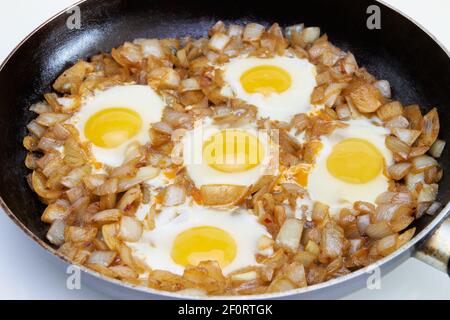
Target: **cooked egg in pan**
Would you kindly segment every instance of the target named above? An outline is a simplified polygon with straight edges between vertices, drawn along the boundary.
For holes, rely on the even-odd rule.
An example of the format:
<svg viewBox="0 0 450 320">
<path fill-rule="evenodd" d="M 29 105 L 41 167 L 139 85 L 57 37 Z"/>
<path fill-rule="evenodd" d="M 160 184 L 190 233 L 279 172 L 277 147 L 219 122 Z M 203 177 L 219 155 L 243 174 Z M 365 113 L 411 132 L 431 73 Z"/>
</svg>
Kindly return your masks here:
<svg viewBox="0 0 450 320">
<path fill-rule="evenodd" d="M 275 120 L 284 121 L 288 122 L 295 114 L 307 112 L 311 109 L 311 105 L 310 101 L 311 95 L 316 85 L 316 70 L 315 66 L 305 59 L 277 56 L 277 57 L 265 59 L 253 57 L 239 57 L 232 60 L 224 66 L 224 80 L 227 85 L 232 91 L 235 97 L 254 105 L 258 108 L 258 116 Z"/>
<path fill-rule="evenodd" d="M 95 161 L 104 164 L 111 166 L 120 166 L 123 162 L 126 156 L 127 149 L 131 143 L 136 142 L 143 144 L 149 141 L 149 132 L 150 124 L 161 120 L 162 112 L 165 104 L 155 91 L 148 86 L 140 85 L 124 85 L 110 88 L 103 91 L 96 91 L 92 97 L 86 97 L 79 111 L 70 119 L 69 123 L 74 124 L 78 131 L 82 142 L 88 141 L 91 145 L 91 150 Z"/>
<path fill-rule="evenodd" d="M 335 129 L 331 135 L 322 137 L 319 143 L 320 147 L 314 164 L 306 179 L 305 183 L 312 200 L 321 202 L 330 206 L 331 209 L 344 207 L 356 201 L 364 201 L 373 203 L 378 195 L 388 190 L 389 181 L 385 174 L 386 167 L 393 163 L 393 157 L 391 151 L 385 146 L 385 137 L 390 134 L 387 129 L 373 124 L 367 119 L 345 121 L 348 127 Z"/>
<path fill-rule="evenodd" d="M 144 262 L 153 269 L 165 270 L 177 274 L 182 274 L 186 265 L 197 265 L 200 261 L 214 260 L 219 263 L 224 273 L 227 274 L 238 269 L 258 264 L 255 257 L 256 254 L 271 254 L 267 252 L 260 252 L 257 245 L 263 236 L 271 238 L 265 227 L 258 223 L 256 216 L 243 209 L 230 212 L 194 205 L 185 204 L 177 207 L 164 207 L 160 213 L 155 217 L 155 229 L 145 231 L 139 241 L 127 243 L 132 250 L 134 256 Z"/>
<path fill-rule="evenodd" d="M 250 125 L 232 128 L 225 128 L 205 121 L 186 134 L 182 141 L 183 151 L 183 165 L 186 169 L 189 176 L 197 187 L 214 184 L 249 185 L 254 184 L 263 174 L 273 174 L 277 171 L 278 155 L 276 146 L 271 140 L 266 131 L 257 129 Z"/>
</svg>

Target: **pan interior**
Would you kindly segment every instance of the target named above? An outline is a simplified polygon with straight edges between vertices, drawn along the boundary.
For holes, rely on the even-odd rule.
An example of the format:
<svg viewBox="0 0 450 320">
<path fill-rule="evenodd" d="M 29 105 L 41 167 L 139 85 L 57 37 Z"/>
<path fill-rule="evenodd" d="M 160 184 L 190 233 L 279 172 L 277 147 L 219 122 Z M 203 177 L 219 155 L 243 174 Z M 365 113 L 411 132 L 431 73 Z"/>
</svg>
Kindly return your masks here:
<svg viewBox="0 0 450 320">
<path fill-rule="evenodd" d="M 418 103 L 425 111 L 435 106 L 439 107 L 441 122 L 450 117 L 450 96 L 446 91 L 450 84 L 450 61 L 445 51 L 417 26 L 397 13 L 377 2 L 381 12 L 381 29 L 370 30 L 366 23 L 369 16 L 366 11 L 373 1 L 316 1 L 302 2 L 297 10 L 287 1 L 279 1 L 275 4 L 251 1 L 239 2 L 239 9 L 230 2 L 191 2 L 187 7 L 185 1 L 144 0 L 140 1 L 113 0 L 100 2 L 91 0 L 80 4 L 82 21 L 80 29 L 69 30 L 66 25 L 67 14 L 63 13 L 45 25 L 22 44 L 6 64 L 0 73 L 0 173 L 2 180 L 0 187 L 0 195 L 8 207 L 25 226 L 40 239 L 44 239 L 48 226 L 39 220 L 43 206 L 27 184 L 26 179 L 28 172 L 23 163 L 26 153 L 21 143 L 26 133 L 25 126 L 35 115 L 27 109 L 30 105 L 42 99 L 42 94 L 51 90 L 51 84 L 62 71 L 79 59 L 84 59 L 102 51 L 108 51 L 126 41 L 141 37 L 158 38 L 190 36 L 197 37 L 206 35 L 207 30 L 219 19 L 227 23 L 241 23 L 256 22 L 266 25 L 276 22 L 283 26 L 302 23 L 308 26 L 318 26 L 327 33 L 331 42 L 343 49 L 353 52 L 358 62 L 378 78 L 387 80 L 392 84 L 394 98 L 405 104 Z M 450 200 L 450 177 L 446 173 L 440 185 L 439 200 L 445 204 Z M 449 168 L 449 147 L 441 157 L 441 167 Z M 419 232 L 431 221 L 432 217 L 425 217 L 416 222 Z M 449 126 L 442 125 L 440 138 L 446 140 L 450 137 Z"/>
</svg>

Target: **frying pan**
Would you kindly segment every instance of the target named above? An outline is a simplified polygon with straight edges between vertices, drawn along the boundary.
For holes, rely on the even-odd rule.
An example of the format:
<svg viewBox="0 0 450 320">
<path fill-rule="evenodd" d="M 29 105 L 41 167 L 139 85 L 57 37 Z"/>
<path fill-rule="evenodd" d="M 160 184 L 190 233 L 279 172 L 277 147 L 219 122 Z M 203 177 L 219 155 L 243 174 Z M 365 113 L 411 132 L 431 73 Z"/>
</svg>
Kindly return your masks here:
<svg viewBox="0 0 450 320">
<path fill-rule="evenodd" d="M 428 33 L 408 18 L 383 3 L 365 0 L 297 1 L 295 8 L 289 1 L 279 0 L 271 2 L 255 1 L 209 1 L 163 0 L 86 0 L 77 4 L 81 13 L 81 29 L 69 29 L 66 23 L 69 15 L 63 11 L 45 23 L 24 40 L 5 61 L 0 70 L 0 203 L 7 215 L 34 241 L 44 248 L 64 266 L 68 263 L 45 239 L 48 226 L 39 221 L 43 206 L 28 186 L 25 178 L 28 172 L 23 163 L 26 153 L 21 143 L 26 133 L 25 126 L 35 115 L 27 109 L 30 105 L 42 99 L 42 94 L 51 90 L 51 85 L 59 74 L 79 59 L 85 59 L 102 51 L 107 52 L 128 40 L 139 38 L 155 38 L 178 37 L 190 35 L 196 37 L 205 36 L 209 28 L 219 19 L 227 23 L 241 23 L 256 22 L 266 25 L 276 22 L 283 26 L 304 23 L 309 26 L 318 26 L 328 34 L 330 40 L 340 48 L 353 52 L 359 64 L 365 67 L 378 78 L 388 80 L 394 89 L 393 96 L 405 104 L 417 103 L 426 111 L 434 106 L 438 106 L 441 122 L 440 139 L 450 140 L 450 126 L 447 122 L 450 117 L 450 61 L 448 52 Z M 414 223 L 418 233 L 409 243 L 376 264 L 383 275 L 413 254 L 447 273 L 450 241 L 450 221 L 447 217 L 450 206 L 450 172 L 445 172 L 437 199 L 446 206 L 437 215 L 423 217 Z M 342 277 L 305 288 L 280 293 L 252 296 L 254 298 L 335 298 L 364 286 L 374 267 L 370 266 Z M 84 282 L 119 298 L 185 298 L 179 295 L 127 284 L 106 278 L 82 266 Z M 368 9 L 373 4 L 380 9 L 381 29 L 371 29 L 367 27 Z M 448 146 L 440 159 L 441 166 L 445 169 L 449 168 L 450 154 Z"/>
</svg>

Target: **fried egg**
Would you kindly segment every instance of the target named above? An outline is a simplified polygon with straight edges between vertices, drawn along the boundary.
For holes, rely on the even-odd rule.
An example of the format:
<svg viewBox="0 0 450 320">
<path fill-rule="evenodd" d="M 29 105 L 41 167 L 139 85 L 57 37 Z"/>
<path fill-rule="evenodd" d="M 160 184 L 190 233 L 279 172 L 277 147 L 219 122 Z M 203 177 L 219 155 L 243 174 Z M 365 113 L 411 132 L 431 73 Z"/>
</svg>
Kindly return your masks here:
<svg viewBox="0 0 450 320">
<path fill-rule="evenodd" d="M 155 219 L 155 226 L 153 230 L 145 230 L 139 242 L 128 242 L 127 244 L 132 250 L 134 256 L 148 265 L 150 268 L 169 271 L 175 274 L 182 274 L 186 265 L 197 265 L 200 261 L 213 260 L 218 262 L 224 274 L 249 266 L 258 265 L 255 257 L 257 253 L 267 255 L 273 252 L 258 252 L 258 243 L 263 236 L 271 238 L 265 227 L 258 223 L 256 216 L 243 209 L 236 210 L 232 212 L 218 210 L 197 205 L 185 204 L 175 207 L 164 207 Z M 146 214 L 141 214 L 149 208 L 144 206 L 138 210 L 137 216 L 143 219 Z"/>
<path fill-rule="evenodd" d="M 223 76 L 226 86 L 221 90 L 225 93 L 230 88 L 235 97 L 247 102 L 257 107 L 259 117 L 288 122 L 295 114 L 307 112 L 311 109 L 310 97 L 316 85 L 316 70 L 315 66 L 305 59 L 301 59 L 293 57 L 277 56 L 278 57 L 264 59 L 255 57 L 240 57 L 233 59 L 223 67 Z"/>
<path fill-rule="evenodd" d="M 340 208 L 352 205 L 355 201 L 364 201 L 373 203 L 378 195 L 388 190 L 389 180 L 385 175 L 386 167 L 393 163 L 393 154 L 386 148 L 385 139 L 389 132 L 386 128 L 377 126 L 367 119 L 343 121 L 348 127 L 334 129 L 331 135 L 321 137 L 319 150 L 314 164 L 304 183 L 312 200 L 329 205 L 332 212 Z"/>
<path fill-rule="evenodd" d="M 278 166 L 278 148 L 271 140 L 267 132 L 263 130 L 259 130 L 250 125 L 239 127 L 224 127 L 214 124 L 209 121 L 203 121 L 192 130 L 186 134 L 182 140 L 183 156 L 183 165 L 186 169 L 189 176 L 198 188 L 204 185 L 218 184 L 241 185 L 252 185 L 263 175 L 276 173 Z"/>
<path fill-rule="evenodd" d="M 112 166 L 120 166 L 126 157 L 127 149 L 132 143 L 146 144 L 149 140 L 149 132 L 150 124 L 161 120 L 163 109 L 165 104 L 155 91 L 148 86 L 142 85 L 124 85 L 109 88 L 103 91 L 96 91 L 93 96 L 85 98 L 79 111 L 68 121 L 75 126 L 79 133 L 81 142 L 89 142 L 95 162 Z"/>
</svg>

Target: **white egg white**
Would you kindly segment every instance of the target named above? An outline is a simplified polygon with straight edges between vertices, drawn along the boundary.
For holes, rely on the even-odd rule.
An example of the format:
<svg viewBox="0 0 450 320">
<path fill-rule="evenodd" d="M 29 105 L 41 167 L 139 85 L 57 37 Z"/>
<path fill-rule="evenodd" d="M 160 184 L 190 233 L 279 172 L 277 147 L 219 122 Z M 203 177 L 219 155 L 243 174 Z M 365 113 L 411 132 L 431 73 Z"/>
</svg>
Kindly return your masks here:
<svg viewBox="0 0 450 320">
<path fill-rule="evenodd" d="M 146 144 L 149 140 L 149 133 L 150 124 L 160 121 L 165 104 L 155 91 L 148 86 L 142 85 L 122 85 L 109 88 L 103 91 L 96 90 L 94 95 L 84 98 L 80 110 L 71 117 L 68 122 L 75 125 L 80 135 L 81 142 L 89 141 L 85 134 L 85 127 L 86 123 L 93 115 L 102 110 L 112 108 L 125 108 L 130 109 L 136 112 L 140 115 L 142 122 L 142 126 L 139 132 L 131 139 L 114 148 L 105 148 L 99 147 L 91 143 L 91 150 L 96 162 L 115 167 L 121 165 L 126 157 L 127 149 L 132 143 Z"/>
<path fill-rule="evenodd" d="M 223 66 L 225 83 L 228 84 L 221 90 L 229 95 L 229 87 L 233 93 L 235 97 L 245 101 L 250 104 L 255 105 L 258 109 L 258 116 L 269 119 L 289 122 L 294 114 L 309 112 L 313 107 L 310 101 L 311 95 L 316 85 L 316 67 L 307 60 L 294 57 L 278 56 L 273 58 L 241 57 L 234 58 L 228 63 Z M 240 80 L 243 73 L 250 69 L 261 65 L 273 65 L 281 68 L 290 74 L 292 82 L 290 88 L 281 93 L 273 93 L 268 96 L 258 93 L 250 93 L 246 92 L 242 85 Z"/>
<path fill-rule="evenodd" d="M 155 217 L 155 228 L 152 230 L 145 230 L 139 242 L 127 242 L 127 244 L 132 250 L 134 256 L 148 265 L 152 269 L 164 270 L 181 275 L 184 270 L 184 266 L 179 265 L 174 262 L 171 256 L 172 247 L 175 239 L 181 232 L 193 228 L 203 226 L 209 226 L 219 228 L 227 232 L 235 241 L 237 249 L 236 256 L 234 260 L 222 270 L 224 275 L 244 267 L 258 265 L 255 256 L 258 252 L 258 242 L 262 236 L 270 237 L 270 235 L 264 226 L 258 223 L 257 217 L 244 209 L 240 209 L 233 211 L 224 211 L 192 204 L 184 204 L 184 205 L 173 207 L 164 207 L 160 213 Z M 145 219 L 145 212 L 148 212 L 148 205 L 144 205 L 138 209 L 137 215 L 142 219 Z M 270 255 L 273 252 L 263 252 Z"/>
<path fill-rule="evenodd" d="M 331 152 L 334 145 L 347 138 L 358 138 L 366 140 L 375 146 L 384 157 L 385 165 L 388 166 L 393 163 L 393 156 L 391 151 L 386 148 L 385 139 L 389 132 L 386 128 L 374 125 L 369 119 L 358 119 L 343 122 L 348 125 L 348 127 L 335 129 L 331 135 L 320 137 L 323 147 L 316 158 L 316 162 L 308 177 L 308 182 L 307 189 L 311 199 L 329 205 L 331 213 L 339 211 L 340 208 L 351 206 L 355 201 L 364 201 L 374 203 L 377 196 L 382 193 L 388 190 L 389 182 L 388 178 L 381 172 L 375 179 L 363 184 L 353 184 L 338 179 L 331 174 L 327 168 L 327 159 Z"/>
<path fill-rule="evenodd" d="M 186 169 L 189 176 L 197 187 L 201 187 L 202 185 L 217 184 L 244 185 L 248 186 L 255 183 L 263 174 L 272 175 L 278 173 L 278 148 L 271 140 L 267 132 L 263 130 L 259 130 L 254 126 L 249 125 L 233 128 L 227 128 L 213 124 L 208 119 L 197 124 L 192 131 L 186 133 L 181 142 L 183 150 L 183 165 Z M 261 162 L 256 166 L 246 171 L 240 172 L 221 172 L 204 163 L 202 158 L 204 142 L 210 137 L 224 129 L 236 129 L 245 131 L 252 135 L 257 137 L 264 150 L 264 156 Z"/>
</svg>

